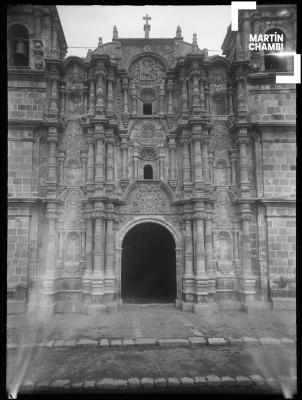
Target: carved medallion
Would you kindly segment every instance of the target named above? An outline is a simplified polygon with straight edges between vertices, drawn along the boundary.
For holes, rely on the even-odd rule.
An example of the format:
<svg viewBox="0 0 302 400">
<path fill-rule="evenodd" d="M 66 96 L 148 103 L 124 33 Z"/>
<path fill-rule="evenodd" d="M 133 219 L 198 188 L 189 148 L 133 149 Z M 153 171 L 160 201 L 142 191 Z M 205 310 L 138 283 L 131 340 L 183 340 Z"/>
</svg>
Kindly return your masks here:
<svg viewBox="0 0 302 400">
<path fill-rule="evenodd" d="M 77 64 L 73 64 L 67 71 L 65 76 L 66 80 L 66 89 L 82 89 L 87 78 L 87 75 L 83 68 Z"/>
<path fill-rule="evenodd" d="M 154 160 L 156 157 L 156 150 L 154 148 L 150 147 L 145 147 L 141 150 L 140 157 L 146 160 Z"/>
<path fill-rule="evenodd" d="M 159 187 L 155 186 L 144 185 L 140 185 L 139 190 L 134 201 L 134 206 L 139 208 L 139 209 L 143 211 L 148 212 L 155 210 L 157 208 L 160 198 L 160 192 Z"/>
</svg>

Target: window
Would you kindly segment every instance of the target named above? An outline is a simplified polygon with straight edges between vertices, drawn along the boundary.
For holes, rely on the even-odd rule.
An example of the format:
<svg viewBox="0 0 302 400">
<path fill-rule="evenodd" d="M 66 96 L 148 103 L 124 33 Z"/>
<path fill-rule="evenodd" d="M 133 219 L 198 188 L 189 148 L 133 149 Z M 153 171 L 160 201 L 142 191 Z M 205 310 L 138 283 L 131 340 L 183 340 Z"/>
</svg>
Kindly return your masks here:
<svg viewBox="0 0 302 400">
<path fill-rule="evenodd" d="M 143 103 L 143 115 L 152 115 L 152 103 Z"/>
<path fill-rule="evenodd" d="M 153 179 L 153 169 L 151 165 L 148 164 L 144 166 L 144 179 Z"/>
<path fill-rule="evenodd" d="M 272 51 L 268 50 L 266 51 L 265 52 L 265 70 L 268 71 L 287 71 L 287 59 L 286 57 L 282 57 L 276 54 L 277 53 L 282 53 L 282 51 Z M 283 35 L 283 51 L 285 51 L 286 43 L 285 36 L 283 32 L 281 30 L 277 29 L 271 29 L 266 32 L 268 34 L 274 34 Z"/>
<path fill-rule="evenodd" d="M 20 67 L 29 65 L 29 50 L 28 31 L 24 26 L 20 25 L 15 25 L 10 28 L 8 33 L 9 47 L 9 65 L 14 66 Z"/>
</svg>

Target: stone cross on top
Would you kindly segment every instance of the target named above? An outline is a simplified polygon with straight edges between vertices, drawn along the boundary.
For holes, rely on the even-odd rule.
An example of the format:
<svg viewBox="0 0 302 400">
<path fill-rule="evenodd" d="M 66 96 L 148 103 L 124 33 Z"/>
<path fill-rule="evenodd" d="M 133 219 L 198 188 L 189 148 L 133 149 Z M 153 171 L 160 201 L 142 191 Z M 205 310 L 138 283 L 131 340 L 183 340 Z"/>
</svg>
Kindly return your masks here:
<svg viewBox="0 0 302 400">
<path fill-rule="evenodd" d="M 152 19 L 151 18 L 147 13 L 146 16 L 143 17 L 143 20 L 146 20 L 146 24 L 144 25 L 145 37 L 145 38 L 149 38 L 149 34 L 151 26 L 152 25 L 149 25 L 148 21 Z"/>
</svg>

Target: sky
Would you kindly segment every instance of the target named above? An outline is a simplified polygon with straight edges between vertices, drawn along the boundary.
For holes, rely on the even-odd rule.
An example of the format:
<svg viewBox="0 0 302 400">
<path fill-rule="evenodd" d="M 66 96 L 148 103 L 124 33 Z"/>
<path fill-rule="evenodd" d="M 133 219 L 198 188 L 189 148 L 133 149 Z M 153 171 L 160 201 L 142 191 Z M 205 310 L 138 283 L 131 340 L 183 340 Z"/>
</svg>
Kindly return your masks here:
<svg viewBox="0 0 302 400">
<path fill-rule="evenodd" d="M 197 34 L 199 49 L 208 48 L 210 56 L 214 54 L 222 54 L 221 46 L 231 20 L 231 6 L 225 6 L 108 6 L 95 5 L 91 6 L 57 6 L 68 47 L 67 56 L 76 55 L 80 57 L 85 57 L 89 48 L 93 49 L 97 47 L 99 37 L 103 38 L 103 43 L 111 42 L 113 26 L 117 26 L 119 38 L 144 38 L 143 26 L 145 22 L 142 17 L 147 14 L 153 18 L 149 21 L 151 25 L 150 38 L 175 38 L 177 25 L 181 25 L 184 41 L 192 43 L 193 32 Z M 86 48 L 70 48 L 72 47 L 88 47 Z"/>
</svg>

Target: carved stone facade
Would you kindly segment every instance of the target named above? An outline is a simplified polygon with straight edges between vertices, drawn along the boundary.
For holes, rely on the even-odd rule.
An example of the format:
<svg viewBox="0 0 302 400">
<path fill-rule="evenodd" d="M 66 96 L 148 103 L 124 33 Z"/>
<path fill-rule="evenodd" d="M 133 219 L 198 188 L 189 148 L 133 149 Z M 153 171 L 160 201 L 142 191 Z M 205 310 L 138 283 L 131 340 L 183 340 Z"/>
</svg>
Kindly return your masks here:
<svg viewBox="0 0 302 400">
<path fill-rule="evenodd" d="M 119 39 L 116 26 L 112 43 L 103 44 L 100 39 L 96 50 L 88 51 L 87 58 L 65 57 L 66 43 L 55 7 L 20 6 L 9 8 L 9 25 L 25 23 L 32 40 L 40 40 L 44 56 L 29 54 L 36 61 L 25 71 L 9 66 L 9 175 L 8 286 L 12 297 L 17 296 L 22 285 L 26 288 L 24 303 L 29 311 L 41 304 L 46 311 L 97 313 L 121 304 L 121 271 L 123 239 L 132 228 L 145 222 L 158 224 L 167 229 L 174 238 L 177 282 L 176 307 L 200 313 L 221 309 L 251 309 L 256 306 L 267 307 L 275 296 L 293 296 L 294 268 L 295 164 L 295 94 L 292 85 L 277 87 L 271 74 L 252 70 L 252 58 L 248 51 L 234 53 L 234 47 L 246 49 L 245 36 L 240 33 L 255 29 L 256 19 L 254 11 L 245 11 L 239 20 L 241 28 L 237 35 L 229 30 L 223 45 L 226 57 L 217 56 L 209 57 L 206 50 L 199 50 L 195 36 L 192 45 L 183 41 L 179 26 L 175 39 Z M 291 9 L 290 17 L 275 17 L 293 39 L 295 34 L 288 25 L 288 18 L 295 18 L 295 10 Z M 53 32 L 44 28 L 43 35 L 39 27 L 39 21 L 52 22 Z M 258 17 L 264 23 L 268 11 L 259 5 Z M 30 102 L 35 99 L 30 115 L 21 106 Z M 280 288 L 280 279 L 287 279 L 288 285 Z M 269 6 L 269 14 L 276 15 L 274 6 Z"/>
</svg>

